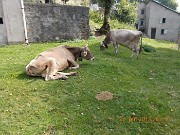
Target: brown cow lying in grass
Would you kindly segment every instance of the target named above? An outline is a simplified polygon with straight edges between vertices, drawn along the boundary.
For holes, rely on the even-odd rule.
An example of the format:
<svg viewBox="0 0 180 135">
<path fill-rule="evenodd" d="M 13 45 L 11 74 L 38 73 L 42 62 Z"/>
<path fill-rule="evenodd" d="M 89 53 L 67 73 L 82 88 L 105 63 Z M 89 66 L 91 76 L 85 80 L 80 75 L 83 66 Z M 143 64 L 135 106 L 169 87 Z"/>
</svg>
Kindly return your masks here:
<svg viewBox="0 0 180 135">
<path fill-rule="evenodd" d="M 81 61 L 82 59 L 83 58 L 87 60 L 92 60 L 95 58 L 91 55 L 90 51 L 87 46 L 81 48 L 79 47 L 62 46 L 58 46 L 58 47 L 53 48 L 43 52 L 36 56 L 26 67 L 26 73 L 31 76 L 39 76 L 44 77 L 46 81 L 51 80 L 61 79 L 65 79 L 69 78 L 66 76 L 70 76 L 78 74 L 75 72 L 66 73 L 60 72 L 67 68 L 71 69 L 75 69 L 79 68 L 79 65 L 76 63 L 77 59 Z"/>
</svg>

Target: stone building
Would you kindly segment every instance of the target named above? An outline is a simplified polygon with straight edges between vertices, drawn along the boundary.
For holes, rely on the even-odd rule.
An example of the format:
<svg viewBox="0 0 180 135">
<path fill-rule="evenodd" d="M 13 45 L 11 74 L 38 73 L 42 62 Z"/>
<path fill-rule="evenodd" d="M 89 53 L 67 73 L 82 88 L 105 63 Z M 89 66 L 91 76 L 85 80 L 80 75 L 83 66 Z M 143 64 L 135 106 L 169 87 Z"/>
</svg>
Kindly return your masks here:
<svg viewBox="0 0 180 135">
<path fill-rule="evenodd" d="M 21 7 L 20 0 L 0 0 L 0 45 L 2 44 L 15 43 L 24 41 L 25 37 L 24 36 L 23 22 L 22 17 Z"/>
<path fill-rule="evenodd" d="M 24 43 L 28 37 L 29 42 L 38 42 L 55 41 L 63 39 L 87 39 L 89 36 L 89 7 L 76 6 L 64 5 L 55 4 L 35 3 L 26 3 L 22 4 L 23 0 L 0 0 L 0 45 L 6 44 L 19 43 Z M 25 13 L 25 18 L 22 17 Z M 23 12 L 23 8 L 24 10 L 26 12 Z M 27 32 L 27 37 L 26 35 Z"/>
<path fill-rule="evenodd" d="M 138 29 L 144 31 L 147 35 L 149 37 L 153 39 L 167 40 L 170 41 L 177 42 L 179 36 L 180 28 L 180 13 L 156 1 L 153 0 L 146 4 L 142 2 L 141 1 L 138 5 Z"/>
</svg>

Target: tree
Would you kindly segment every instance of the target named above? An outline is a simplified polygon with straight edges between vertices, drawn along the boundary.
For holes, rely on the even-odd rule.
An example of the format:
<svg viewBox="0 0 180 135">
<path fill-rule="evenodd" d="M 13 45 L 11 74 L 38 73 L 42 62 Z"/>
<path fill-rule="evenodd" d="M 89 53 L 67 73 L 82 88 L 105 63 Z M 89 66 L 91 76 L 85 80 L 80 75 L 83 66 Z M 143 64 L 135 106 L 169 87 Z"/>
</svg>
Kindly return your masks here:
<svg viewBox="0 0 180 135">
<path fill-rule="evenodd" d="M 45 0 L 45 3 L 53 3 L 53 0 Z"/>
<path fill-rule="evenodd" d="M 90 0 L 90 3 L 95 4 L 99 2 L 96 0 Z"/>
<path fill-rule="evenodd" d="M 116 0 L 97 0 L 98 4 L 103 7 L 104 7 L 104 19 L 103 24 L 100 29 L 97 29 L 95 33 L 96 35 L 100 35 L 105 34 L 106 35 L 110 30 L 110 26 L 108 21 L 111 8 L 115 1 Z"/>
<path fill-rule="evenodd" d="M 176 10 L 178 6 L 178 2 L 177 4 L 176 0 L 169 0 L 167 4 L 168 5 L 166 5 L 167 0 L 166 1 L 165 0 L 162 1 L 164 1 L 166 2 L 162 2 L 165 3 L 163 4 L 173 9 Z"/>
<path fill-rule="evenodd" d="M 115 16 L 118 21 L 132 24 L 135 22 L 136 18 L 136 8 L 135 8 L 136 6 L 135 5 L 137 4 L 128 2 L 125 0 L 121 0 L 121 2 L 117 3 L 116 6 L 117 12 L 116 10 L 117 14 L 116 16 Z"/>
</svg>

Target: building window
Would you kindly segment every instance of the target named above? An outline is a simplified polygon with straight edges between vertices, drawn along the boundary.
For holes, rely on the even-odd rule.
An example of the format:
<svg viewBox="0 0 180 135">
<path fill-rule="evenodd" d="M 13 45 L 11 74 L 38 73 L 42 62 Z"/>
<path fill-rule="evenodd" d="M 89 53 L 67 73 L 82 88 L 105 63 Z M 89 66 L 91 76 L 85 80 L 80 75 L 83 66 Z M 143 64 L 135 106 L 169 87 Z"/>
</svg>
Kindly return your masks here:
<svg viewBox="0 0 180 135">
<path fill-rule="evenodd" d="M 164 35 L 164 29 L 161 29 L 161 35 Z"/>
<path fill-rule="evenodd" d="M 140 22 L 140 26 L 143 26 L 144 24 L 144 19 L 141 19 Z"/>
<path fill-rule="evenodd" d="M 166 18 L 163 18 L 162 21 L 162 23 L 165 23 L 166 22 Z"/>
<path fill-rule="evenodd" d="M 4 19 L 0 18 L 0 24 L 3 24 L 3 20 Z"/>
<path fill-rule="evenodd" d="M 144 15 L 144 9 L 141 9 L 141 15 Z"/>
<path fill-rule="evenodd" d="M 168 31 L 169 30 L 161 29 L 161 35 L 166 35 Z"/>
<path fill-rule="evenodd" d="M 162 18 L 161 20 L 160 18 L 160 23 L 166 23 L 166 18 Z"/>
</svg>

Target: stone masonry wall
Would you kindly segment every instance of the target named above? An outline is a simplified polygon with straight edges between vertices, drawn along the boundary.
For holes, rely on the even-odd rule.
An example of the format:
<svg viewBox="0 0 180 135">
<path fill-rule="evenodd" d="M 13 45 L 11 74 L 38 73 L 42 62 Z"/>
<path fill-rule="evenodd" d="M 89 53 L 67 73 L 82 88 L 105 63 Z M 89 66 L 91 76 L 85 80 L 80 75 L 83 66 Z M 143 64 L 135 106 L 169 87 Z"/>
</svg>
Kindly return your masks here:
<svg viewBox="0 0 180 135">
<path fill-rule="evenodd" d="M 43 42 L 50 41 L 54 41 L 62 39 L 87 39 L 89 36 L 89 8 L 85 7 L 77 6 L 59 5 L 53 4 L 44 4 L 40 3 L 38 4 L 26 3 L 25 6 L 26 23 L 27 23 L 28 38 L 30 42 L 37 42 L 41 41 Z"/>
</svg>

